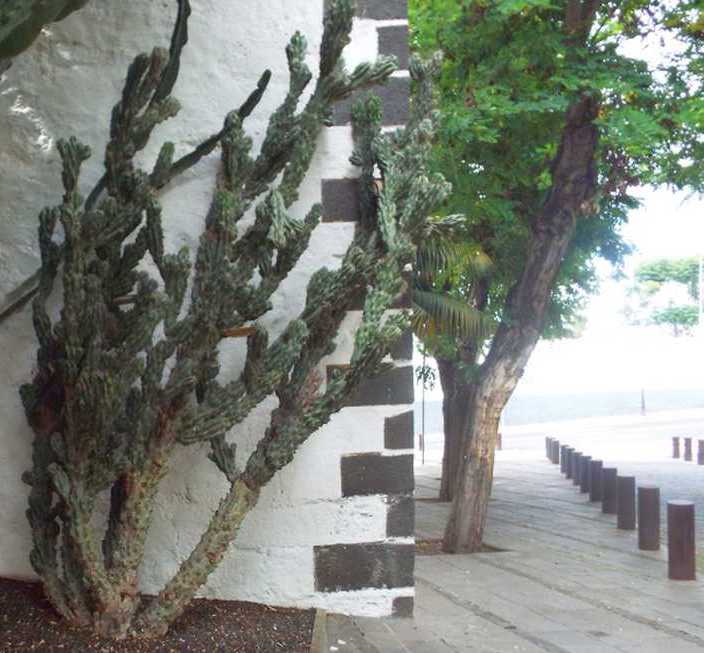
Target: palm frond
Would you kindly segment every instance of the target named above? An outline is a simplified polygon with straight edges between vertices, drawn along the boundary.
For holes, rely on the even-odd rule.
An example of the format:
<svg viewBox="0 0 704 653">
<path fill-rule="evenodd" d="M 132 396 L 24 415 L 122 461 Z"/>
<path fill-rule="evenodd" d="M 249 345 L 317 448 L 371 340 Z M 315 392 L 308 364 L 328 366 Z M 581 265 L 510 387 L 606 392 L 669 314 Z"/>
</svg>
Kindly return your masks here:
<svg viewBox="0 0 704 653">
<path fill-rule="evenodd" d="M 480 339 L 489 335 L 494 327 L 494 321 L 486 315 L 465 302 L 438 291 L 426 290 L 415 287 L 412 292 L 413 311 L 412 324 L 415 333 L 420 339 L 433 338 L 441 334 L 465 338 Z"/>
<path fill-rule="evenodd" d="M 424 278 L 437 278 L 453 276 L 463 273 L 469 273 L 474 278 L 481 278 L 486 276 L 492 264 L 491 259 L 479 248 L 473 244 L 465 241 L 454 241 L 436 236 L 428 239 L 418 248 L 416 270 L 418 275 Z"/>
<path fill-rule="evenodd" d="M 487 275 L 492 263 L 487 254 L 467 237 L 465 217 L 461 215 L 450 215 L 448 216 L 434 216 L 429 219 L 425 227 L 425 237 L 418 249 L 416 270 L 418 275 L 427 280 L 434 278 L 451 278 L 468 271 L 473 278 L 481 278 Z"/>
</svg>

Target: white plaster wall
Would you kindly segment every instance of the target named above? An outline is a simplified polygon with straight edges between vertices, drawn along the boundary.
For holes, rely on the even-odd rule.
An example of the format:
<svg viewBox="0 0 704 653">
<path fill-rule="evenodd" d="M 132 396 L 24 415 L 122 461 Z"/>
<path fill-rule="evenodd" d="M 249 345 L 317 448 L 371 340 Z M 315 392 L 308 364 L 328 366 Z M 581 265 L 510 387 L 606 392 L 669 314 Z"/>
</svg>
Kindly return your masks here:
<svg viewBox="0 0 704 653">
<path fill-rule="evenodd" d="M 48 29 L 0 81 L 0 296 L 37 269 L 36 216 L 43 206 L 58 203 L 61 191 L 56 139 L 74 134 L 93 148 L 94 155 L 85 168 L 82 185 L 87 193 L 100 175 L 110 110 L 118 97 L 127 66 L 137 53 L 168 44 L 176 4 L 152 0 L 94 0 L 84 10 Z M 230 554 L 203 590 L 203 595 L 290 605 L 314 605 L 340 611 L 374 615 L 390 613 L 392 598 L 409 590 L 370 590 L 332 594 L 315 593 L 312 546 L 320 544 L 378 541 L 385 538 L 386 506 L 381 496 L 340 499 L 340 455 L 353 452 L 383 450 L 383 419 L 402 411 L 400 406 L 346 408 L 303 446 L 294 462 L 268 484 Z M 178 156 L 220 128 L 225 113 L 245 101 L 265 67 L 274 71 L 268 94 L 245 125 L 257 148 L 263 137 L 267 117 L 283 98 L 288 82 L 284 45 L 297 28 L 309 39 L 311 68 L 315 69 L 321 30 L 322 0 L 262 0 L 258 3 L 193 0 L 190 35 L 175 93 L 183 107 L 178 117 L 158 129 L 143 158 L 148 165 L 165 139 L 175 141 Z M 27 556 L 31 543 L 25 516 L 27 489 L 18 478 L 30 465 L 31 433 L 25 423 L 17 391 L 30 378 L 36 350 L 28 308 L 0 326 L 0 575 L 32 576 Z M 143 590 L 157 591 L 197 541 L 226 486 L 223 477 L 205 457 L 205 447 L 179 450 L 158 501 L 143 571 Z M 218 164 L 217 152 L 191 171 L 163 196 L 167 248 L 173 251 L 186 244 L 194 253 Z M 283 328 L 289 316 L 303 307 L 305 286 L 310 275 L 322 265 L 336 266 L 352 237 L 353 224 L 321 224 L 313 235 L 310 248 L 275 297 L 270 326 L 275 332 Z M 302 217 L 320 197 L 320 179 L 355 175 L 347 160 L 352 146 L 348 127 L 326 129 L 294 213 Z M 235 431 L 243 460 L 263 432 L 273 402 L 267 402 Z M 377 39 L 370 21 L 357 21 L 349 54 L 350 65 L 376 55 Z M 242 342 L 223 346 L 224 376 L 235 375 L 241 367 Z M 352 338 L 343 334 L 333 361 L 348 361 Z M 350 330 L 357 318 L 347 320 Z"/>
</svg>

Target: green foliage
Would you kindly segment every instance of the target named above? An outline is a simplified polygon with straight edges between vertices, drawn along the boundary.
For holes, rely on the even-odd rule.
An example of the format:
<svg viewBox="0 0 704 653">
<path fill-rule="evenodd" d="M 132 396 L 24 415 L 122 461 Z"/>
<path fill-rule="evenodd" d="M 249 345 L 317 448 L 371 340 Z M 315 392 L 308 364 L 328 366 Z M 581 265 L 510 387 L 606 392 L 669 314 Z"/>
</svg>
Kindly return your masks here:
<svg viewBox="0 0 704 653">
<path fill-rule="evenodd" d="M 669 326 L 672 330 L 674 336 L 678 336 L 682 333 L 690 333 L 693 328 L 698 324 L 698 310 L 697 306 L 691 305 L 673 305 L 665 308 L 653 311 L 651 318 L 653 324 Z"/>
<path fill-rule="evenodd" d="M 429 341 L 443 334 L 464 338 L 480 339 L 493 325 L 485 315 L 462 300 L 437 291 L 414 288 L 412 295 L 414 307 L 414 313 L 412 322 L 416 335 L 425 340 Z"/>
<path fill-rule="evenodd" d="M 492 260 L 485 289 L 478 289 L 476 273 L 459 267 L 451 284 L 442 279 L 443 292 L 485 312 L 497 325 L 505 318 L 506 298 L 522 272 L 534 222 L 552 182 L 552 163 L 557 151 L 567 108 L 585 94 L 599 99 L 598 201 L 579 218 L 576 233 L 552 292 L 543 336 L 560 338 L 581 328 L 581 311 L 587 296 L 597 288 L 595 257 L 605 258 L 618 269 L 631 248 L 622 240 L 619 229 L 638 202 L 631 194 L 632 187 L 645 184 L 703 189 L 704 105 L 702 101 L 702 10 L 698 2 L 677 3 L 601 1 L 590 35 L 580 44 L 566 33 L 567 0 L 467 0 L 411 0 L 412 47 L 421 54 L 440 50 L 445 57 L 437 93 L 441 116 L 438 142 L 434 152 L 434 165 L 453 185 L 453 193 L 444 211 L 465 214 L 463 240 Z M 660 39 L 681 44 L 655 65 L 631 54 L 639 41 Z M 454 348 L 452 337 L 443 343 L 444 356 Z"/>
<path fill-rule="evenodd" d="M 632 303 L 626 307 L 626 315 L 632 324 L 653 324 L 669 326 L 675 336 L 689 333 L 698 322 L 699 280 L 699 260 L 697 256 L 678 259 L 659 259 L 642 263 L 635 271 L 634 282 L 629 292 L 629 299 L 636 302 L 634 307 Z M 676 304 L 671 298 L 666 306 L 662 307 L 662 299 L 667 284 L 678 284 L 685 287 L 691 302 L 684 304 Z"/>
<path fill-rule="evenodd" d="M 679 259 L 659 259 L 641 264 L 634 273 L 637 284 L 645 285 L 650 293 L 655 292 L 664 284 L 668 282 L 675 282 L 685 285 L 691 298 L 696 301 L 699 296 L 699 260 L 697 256 Z"/>
<path fill-rule="evenodd" d="M 143 170 L 135 160 L 158 125 L 175 116 L 180 107 L 171 94 L 178 75 L 181 52 L 187 40 L 188 0 L 180 0 L 170 49 L 137 56 L 128 70 L 121 98 L 112 111 L 104 174 L 86 199 L 78 192 L 80 171 L 91 150 L 75 138 L 59 141 L 64 191 L 62 201 L 39 214 L 40 269 L 33 313 L 38 349 L 35 375 L 20 389 L 25 412 L 35 434 L 32 467 L 22 478 L 31 487 L 28 515 L 34 537 L 30 560 L 55 608 L 66 618 L 108 637 L 159 636 L 181 612 L 220 561 L 265 484 L 290 461 L 306 439 L 327 422 L 361 383 L 385 369 L 384 357 L 409 324 L 407 313 L 387 313 L 404 286 L 402 272 L 415 262 L 417 246 L 427 232 L 428 215 L 447 198 L 450 185 L 427 169 L 434 128 L 428 67 L 413 61 L 410 72 L 418 89 L 409 126 L 392 133 L 381 131 L 381 101 L 370 95 L 353 106 L 354 162 L 361 169 L 362 221 L 338 268 L 315 271 L 307 285 L 305 307 L 274 337 L 265 326 L 264 316 L 272 309 L 271 298 L 304 253 L 320 217 L 320 206 L 313 206 L 302 221 L 288 214 L 335 103 L 354 92 L 387 79 L 396 64 L 385 56 L 347 72 L 340 54 L 349 41 L 354 11 L 350 0 L 332 0 L 326 13 L 317 78 L 309 94 L 305 92 L 314 75 L 306 63 L 306 39 L 295 33 L 287 49 L 290 77 L 289 93 L 272 115 L 259 152 L 255 154 L 243 124 L 266 90 L 268 71 L 245 103 L 225 117 L 222 130 L 176 161 L 172 142 L 163 145 L 152 170 Z M 175 449 L 201 443 L 210 445 L 210 459 L 230 485 L 196 546 L 154 601 L 142 603 L 138 593 L 139 573 L 158 488 Z M 217 147 L 221 154 L 220 168 L 196 253 L 166 251 L 159 190 Z M 324 357 L 332 353 L 341 323 L 360 293 L 366 297 L 349 367 L 324 384 L 319 376 Z M 253 452 L 246 459 L 237 455 L 238 425 L 272 394 L 279 401 Z M 219 349 L 224 338 L 247 335 L 245 367 L 237 379 L 221 383 Z M 109 514 L 102 514 L 102 495 L 110 496 Z M 48 309 L 57 299 L 62 310 L 56 316 Z M 244 214 L 254 214 L 247 227 Z"/>
<path fill-rule="evenodd" d="M 448 291 L 454 287 L 462 274 L 472 274 L 478 279 L 485 276 L 492 263 L 481 251 L 463 238 L 464 216 L 450 215 L 442 217 L 431 217 L 428 221 L 417 254 L 413 272 L 412 295 L 413 308 L 412 325 L 416 335 L 428 344 L 439 346 L 440 342 L 449 337 L 470 338 L 481 338 L 486 336 L 494 326 L 491 319 L 459 297 L 455 297 Z"/>
</svg>

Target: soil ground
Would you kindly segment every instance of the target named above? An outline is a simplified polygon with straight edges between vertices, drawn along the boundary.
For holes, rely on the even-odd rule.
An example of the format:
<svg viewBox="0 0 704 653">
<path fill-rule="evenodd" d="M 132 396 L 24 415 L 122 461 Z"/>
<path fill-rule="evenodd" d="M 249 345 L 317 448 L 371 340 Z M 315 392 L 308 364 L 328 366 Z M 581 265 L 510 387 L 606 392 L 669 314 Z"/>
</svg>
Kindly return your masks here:
<svg viewBox="0 0 704 653">
<path fill-rule="evenodd" d="M 119 642 L 97 638 L 88 630 L 69 627 L 53 609 L 44 596 L 39 584 L 0 578 L 0 653 L 52 653 L 56 652 L 73 653 L 93 652 L 116 653 L 308 653 L 316 611 L 279 608 L 250 603 L 199 599 L 194 601 L 165 637 L 156 641 L 131 639 Z"/>
</svg>

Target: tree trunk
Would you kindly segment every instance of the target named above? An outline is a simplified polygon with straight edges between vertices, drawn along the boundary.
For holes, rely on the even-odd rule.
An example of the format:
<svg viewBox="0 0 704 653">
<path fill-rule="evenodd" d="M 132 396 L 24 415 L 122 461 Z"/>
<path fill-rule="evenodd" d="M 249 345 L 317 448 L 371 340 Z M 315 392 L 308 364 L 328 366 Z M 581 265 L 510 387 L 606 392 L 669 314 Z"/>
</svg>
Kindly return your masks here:
<svg viewBox="0 0 704 653">
<path fill-rule="evenodd" d="M 452 359 L 436 356 L 443 395 L 443 425 L 444 441 L 442 474 L 439 501 L 449 501 L 453 500 L 462 454 L 462 450 L 465 434 L 470 434 L 469 425 L 472 403 L 476 385 L 469 371 L 475 368 L 481 347 L 481 340 L 469 338 L 459 344 L 456 358 Z M 485 310 L 488 300 L 490 287 L 488 277 L 482 277 L 473 284 L 470 302 L 479 311 Z"/>
<path fill-rule="evenodd" d="M 439 495 L 439 500 L 445 502 L 451 501 L 454 495 L 454 487 L 457 481 L 458 470 L 462 452 L 463 435 L 467 432 L 470 406 L 473 384 L 462 383 L 459 378 L 460 372 L 455 361 L 437 357 L 437 361 L 443 396 L 443 426 L 444 442 L 441 485 Z"/>
<path fill-rule="evenodd" d="M 494 459 L 500 414 L 509 396 L 497 391 L 486 390 L 486 384 L 480 384 L 471 400 L 472 410 L 467 432 L 468 439 L 458 460 L 462 462 L 462 475 L 457 479 L 455 501 L 445 534 L 444 549 L 449 552 L 475 552 L 481 550 L 483 533 L 493 478 Z M 456 509 L 457 501 L 461 502 L 461 510 Z M 469 458 L 465 452 L 469 448 Z"/>
<path fill-rule="evenodd" d="M 552 167 L 553 184 L 545 203 L 534 223 L 526 263 L 520 278 L 507 297 L 505 313 L 506 317 L 496 332 L 488 354 L 481 367 L 476 391 L 470 408 L 471 420 L 463 441 L 458 482 L 444 539 L 444 550 L 450 552 L 474 552 L 480 550 L 486 518 L 493 473 L 494 452 L 500 414 L 522 375 L 526 364 L 542 332 L 551 290 L 574 233 L 578 215 L 590 211 L 597 184 L 595 162 L 598 132 L 594 123 L 599 105 L 595 98 L 584 96 L 574 103 L 568 111 L 560 145 Z"/>
</svg>

